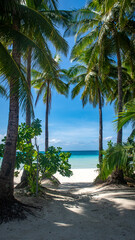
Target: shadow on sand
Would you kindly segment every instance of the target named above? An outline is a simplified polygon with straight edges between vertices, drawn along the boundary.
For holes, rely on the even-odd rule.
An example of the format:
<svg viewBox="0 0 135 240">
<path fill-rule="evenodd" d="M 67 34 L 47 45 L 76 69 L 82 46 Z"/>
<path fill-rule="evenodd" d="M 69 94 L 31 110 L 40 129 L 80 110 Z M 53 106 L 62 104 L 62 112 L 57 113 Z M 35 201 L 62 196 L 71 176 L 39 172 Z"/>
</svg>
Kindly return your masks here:
<svg viewBox="0 0 135 240">
<path fill-rule="evenodd" d="M 29 216 L 27 220 L 20 222 L 13 222 L 1 225 L 1 240 L 11 239 L 18 240 L 30 240 L 28 239 L 37 240 L 86 240 L 135 240 L 135 205 L 130 204 L 135 198 L 135 189 L 131 188 L 112 186 L 107 187 L 99 186 L 94 187 L 91 183 L 64 183 L 57 189 L 47 189 L 46 194 L 52 198 L 45 202 L 41 212 L 38 212 L 36 218 Z M 122 202 L 127 200 L 128 206 L 124 208 L 121 204 L 121 202 L 114 201 L 122 198 Z"/>
</svg>

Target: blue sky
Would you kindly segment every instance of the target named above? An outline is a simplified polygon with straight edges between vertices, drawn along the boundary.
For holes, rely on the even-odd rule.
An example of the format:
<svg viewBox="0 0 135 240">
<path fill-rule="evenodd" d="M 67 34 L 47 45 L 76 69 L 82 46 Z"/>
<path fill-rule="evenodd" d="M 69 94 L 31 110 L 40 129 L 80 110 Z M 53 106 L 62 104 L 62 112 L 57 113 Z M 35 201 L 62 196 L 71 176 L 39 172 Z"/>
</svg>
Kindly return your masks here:
<svg viewBox="0 0 135 240">
<path fill-rule="evenodd" d="M 91 105 L 87 104 L 84 109 L 79 96 L 75 98 L 77 99 L 71 100 L 71 89 L 68 98 L 57 94 L 54 90 L 52 93 L 52 103 L 51 110 L 49 118 L 49 145 L 58 146 L 62 147 L 64 151 L 65 150 L 98 150 L 98 121 L 99 123 L 98 107 L 93 109 Z M 108 105 L 103 108 L 103 122 L 104 148 L 108 147 L 107 146 L 107 141 L 111 140 L 116 143 L 116 136 L 117 134 L 115 130 L 112 122 L 115 118 L 113 106 Z M 8 118 L 9 102 L 4 99 L 0 97 L 1 116 L 0 119 L 0 141 L 6 133 L 7 129 Z M 44 137 L 45 115 L 45 106 L 42 102 L 42 98 L 41 98 L 35 109 L 35 117 L 42 120 L 43 133 L 38 139 L 38 143 L 40 147 L 40 150 L 44 150 Z M 82 0 L 59 0 L 59 8 L 69 10 L 76 9 L 82 7 L 86 2 Z M 66 68 L 70 67 L 71 63 L 69 59 L 70 51 L 69 53 L 67 58 L 63 56 L 62 57 L 61 67 Z M 123 140 L 125 141 L 129 135 L 131 131 L 131 127 L 124 128 Z M 71 37 L 66 39 L 69 45 L 70 50 L 74 44 L 74 39 L 75 38 Z M 22 116 L 20 110 L 20 122 L 25 122 L 25 116 Z M 34 99 L 36 95 L 34 91 Z"/>
</svg>

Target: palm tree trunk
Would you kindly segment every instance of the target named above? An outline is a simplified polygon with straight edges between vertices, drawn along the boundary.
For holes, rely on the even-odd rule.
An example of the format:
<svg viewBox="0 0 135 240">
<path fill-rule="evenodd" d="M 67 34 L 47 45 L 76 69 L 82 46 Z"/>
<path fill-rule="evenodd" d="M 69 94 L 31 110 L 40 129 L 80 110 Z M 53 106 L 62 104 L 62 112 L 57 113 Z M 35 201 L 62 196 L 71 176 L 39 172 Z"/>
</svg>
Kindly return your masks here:
<svg viewBox="0 0 135 240">
<path fill-rule="evenodd" d="M 131 76 L 133 80 L 134 83 L 135 81 L 135 72 L 133 62 L 132 55 L 131 57 Z M 133 98 L 135 98 L 135 88 L 133 88 Z"/>
<path fill-rule="evenodd" d="M 49 85 L 49 80 L 47 83 L 47 90 L 46 105 L 46 111 L 45 120 L 46 118 L 45 123 L 45 153 L 48 149 L 48 144 L 49 146 L 48 142 L 49 138 L 48 123 L 49 108 L 49 90 L 50 92 Z"/>
<path fill-rule="evenodd" d="M 102 161 L 102 155 L 101 151 L 103 150 L 103 130 L 102 115 L 102 109 L 101 94 L 100 89 L 98 89 L 99 101 L 99 162 L 101 165 Z"/>
<path fill-rule="evenodd" d="M 30 94 L 31 92 L 31 57 L 32 49 L 30 46 L 28 50 L 27 65 L 27 80 L 29 91 Z M 26 125 L 30 126 L 31 124 L 31 112 L 29 100 L 27 98 L 26 109 Z"/>
<path fill-rule="evenodd" d="M 16 79 L 16 77 L 14 74 L 14 79 L 11 79 L 10 84 L 10 97 L 9 116 L 8 125 L 6 141 L 4 155 L 0 173 L 0 200 L 9 201 L 13 199 L 14 179 L 14 172 L 16 156 L 16 147 L 18 132 L 19 111 L 19 107 L 18 92 L 19 83 Z M 20 54 L 18 51 L 18 47 L 15 41 L 13 41 L 13 57 L 17 64 L 20 66 Z M 14 27 L 17 31 L 19 28 L 19 22 L 15 17 L 13 20 Z"/>
<path fill-rule="evenodd" d="M 31 57 L 32 49 L 30 46 L 28 50 L 27 65 L 27 81 L 29 90 L 29 94 L 31 94 Z M 21 178 L 21 184 L 20 182 L 17 186 L 17 188 L 22 188 L 27 186 L 28 184 L 28 175 L 29 175 L 27 171 L 24 168 Z M 27 97 L 26 106 L 26 125 L 30 127 L 31 123 L 31 112 L 29 99 Z M 28 141 L 31 142 L 31 140 Z"/>
<path fill-rule="evenodd" d="M 122 106 L 123 108 L 122 103 L 122 73 L 121 58 L 119 44 L 118 42 L 117 46 L 117 50 L 116 48 L 117 52 L 117 56 L 118 72 L 118 115 L 121 111 L 122 113 Z M 117 144 L 121 144 L 122 142 L 122 128 L 121 128 L 118 133 L 117 136 Z M 118 116 L 118 120 L 119 122 L 119 118 Z"/>
<path fill-rule="evenodd" d="M 122 113 L 122 106 L 123 108 L 122 103 L 122 72 L 121 59 L 120 50 L 119 41 L 116 37 L 116 51 L 117 57 L 118 73 L 118 115 L 121 111 Z M 110 183 L 125 184 L 124 175 L 123 176 L 123 171 L 121 168 L 120 170 L 118 166 L 117 165 L 116 170 L 115 170 L 112 172 L 111 177 Z M 122 128 L 121 128 L 118 133 L 117 136 L 117 144 L 121 144 L 122 142 Z M 119 122 L 119 118 L 118 116 L 118 120 Z"/>
</svg>

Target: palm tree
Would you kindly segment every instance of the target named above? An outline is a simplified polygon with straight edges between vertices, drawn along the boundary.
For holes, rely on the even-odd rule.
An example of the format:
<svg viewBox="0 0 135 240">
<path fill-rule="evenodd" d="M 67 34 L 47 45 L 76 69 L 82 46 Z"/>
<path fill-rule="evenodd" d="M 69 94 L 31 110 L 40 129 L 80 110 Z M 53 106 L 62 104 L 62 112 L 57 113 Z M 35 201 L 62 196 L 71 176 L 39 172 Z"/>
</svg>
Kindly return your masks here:
<svg viewBox="0 0 135 240">
<path fill-rule="evenodd" d="M 88 101 L 94 107 L 99 106 L 99 162 L 101 165 L 102 161 L 103 140 L 103 128 L 102 111 L 102 107 L 104 103 L 104 98 L 108 96 L 110 94 L 112 94 L 114 85 L 114 79 L 116 76 L 116 68 L 112 65 L 106 59 L 106 66 L 109 65 L 109 72 L 108 70 L 106 77 L 105 75 L 103 80 L 99 72 L 99 64 L 97 60 L 97 63 L 88 74 L 88 70 L 87 65 L 91 50 L 91 48 L 83 52 L 83 53 L 78 60 L 80 60 L 81 65 L 74 65 L 76 66 L 70 68 L 68 74 L 69 78 L 71 79 L 69 83 L 76 84 L 72 91 L 72 99 L 76 96 L 82 91 L 81 99 L 84 107 Z"/>
<path fill-rule="evenodd" d="M 102 158 L 103 142 L 103 127 L 102 112 L 102 108 L 104 101 L 103 86 L 102 86 L 103 84 L 98 72 L 98 68 L 96 65 L 95 68 L 94 67 L 93 71 L 89 72 L 89 76 L 87 75 L 86 74 L 85 86 L 84 93 L 83 91 L 82 98 L 84 103 L 88 102 L 93 103 L 93 107 L 96 107 L 97 103 L 99 106 L 99 161 L 100 165 L 102 162 Z"/>
<path fill-rule="evenodd" d="M 131 47 L 131 36 L 133 28 L 133 22 L 134 2 L 130 1 L 120 1 L 114 0 L 116 1 L 104 1 L 102 2 L 103 6 L 104 16 L 104 22 L 102 27 L 100 31 L 100 36 L 98 37 L 102 39 L 104 35 L 104 33 L 108 35 L 111 39 L 111 41 L 113 44 L 115 48 L 114 49 L 114 54 L 115 52 L 117 58 L 118 76 L 118 113 L 122 112 L 122 105 L 123 107 L 122 98 L 123 92 L 122 87 L 123 83 L 122 74 L 122 56 L 123 58 L 126 52 L 126 55 L 128 50 L 128 54 L 129 53 L 132 64 L 132 58 L 133 52 L 132 54 L 133 47 Z M 118 132 L 117 139 L 117 144 L 122 143 L 122 127 Z M 120 114 L 117 115 L 120 116 Z M 133 70 L 133 65 L 132 68 Z"/>
<path fill-rule="evenodd" d="M 16 76 L 15 74 L 14 77 L 10 82 L 10 109 L 9 118 L 8 131 L 6 139 L 6 146 L 5 148 L 3 160 L 1 168 L 0 177 L 0 184 L 1 188 L 0 195 L 3 198 L 12 200 L 13 196 L 13 178 L 15 162 L 16 154 L 16 147 L 17 137 L 18 127 L 18 123 L 19 115 L 18 117 L 19 109 L 18 101 L 19 91 L 18 93 L 19 88 L 16 88 L 16 92 L 14 87 Z M 18 51 L 18 47 L 15 41 L 13 41 L 13 51 L 12 56 L 13 54 L 13 59 L 16 63 L 19 69 L 20 65 L 20 52 Z M 19 30 L 19 22 L 20 20 L 15 18 L 14 14 L 13 16 L 13 26 L 15 30 Z"/>
<path fill-rule="evenodd" d="M 53 28 L 53 24 L 46 18 L 48 17 L 43 16 L 33 9 L 20 4 L 20 1 L 8 1 L 1 3 L 1 17 L 0 34 L 1 38 L 0 47 L 0 75 L 9 80 L 10 90 L 10 106 L 8 127 L 4 155 L 0 173 L 0 201 L 3 202 L 4 200 L 8 203 L 14 199 L 13 194 L 13 184 L 14 170 L 16 155 L 16 144 L 18 132 L 19 108 L 19 99 L 23 100 L 23 92 L 20 91 L 22 88 L 27 90 L 27 94 L 29 94 L 28 88 L 23 74 L 20 67 L 20 57 L 22 52 L 27 50 L 28 46 L 30 46 L 34 49 L 33 53 L 33 57 L 36 63 L 40 59 L 42 59 L 47 70 L 54 72 L 56 71 L 56 64 L 50 55 L 50 52 L 46 43 L 46 41 L 44 45 L 37 41 L 36 40 L 36 36 L 38 40 L 39 28 L 42 34 L 52 35 L 53 41 L 55 43 L 59 42 L 64 53 L 67 51 L 67 44 L 59 34 L 57 30 Z M 28 34 L 27 36 L 28 29 L 33 28 L 33 21 L 34 23 L 34 31 L 36 35 L 35 39 L 30 38 Z M 8 51 L 5 46 L 9 39 L 12 44 L 12 56 Z"/>
<path fill-rule="evenodd" d="M 75 11 L 75 20 L 74 24 L 72 24 L 71 28 L 67 29 L 66 34 L 70 34 L 70 32 L 74 33 L 75 31 L 77 40 L 73 49 L 71 57 L 75 60 L 82 54 L 84 50 L 88 48 L 91 44 L 95 44 L 94 45 L 92 52 L 89 58 L 88 67 L 88 74 L 91 72 L 97 61 L 98 56 L 99 70 L 98 68 L 101 77 L 104 78 L 108 71 L 107 67 L 105 65 L 106 57 L 111 58 L 114 62 L 117 58 L 116 64 L 117 62 L 117 69 L 118 87 L 118 112 L 120 113 L 122 110 L 122 104 L 123 106 L 122 99 L 123 99 L 122 94 L 122 85 L 123 87 L 122 78 L 122 60 L 126 52 L 129 51 L 131 52 L 130 43 L 131 36 L 127 30 L 129 21 L 125 21 L 127 18 L 132 21 L 131 12 L 126 4 L 125 6 L 125 0 L 123 5 L 119 5 L 123 3 L 121 1 L 110 1 L 102 0 L 104 1 L 95 0 L 97 1 L 92 1 L 84 8 L 79 10 L 77 13 Z M 120 143 L 122 142 L 122 128 L 117 135 L 117 142 Z M 121 21 L 118 15 L 122 13 L 122 17 Z M 125 24 L 122 27 L 122 22 Z M 114 4 L 116 2 L 119 4 Z M 131 25 L 133 26 L 133 22 Z"/>
<path fill-rule="evenodd" d="M 81 97 L 82 102 L 83 106 L 84 107 L 87 103 L 88 102 L 94 106 L 92 107 L 96 107 L 98 103 L 99 107 L 99 161 L 100 165 L 102 161 L 103 139 L 103 132 L 102 113 L 102 107 L 104 102 L 103 91 L 103 85 L 100 77 L 98 72 L 98 68 L 96 64 L 95 66 L 89 74 L 87 74 L 87 66 L 84 62 L 84 64 L 76 65 L 70 68 L 68 72 L 68 75 L 71 80 L 70 79 L 70 84 L 75 84 L 75 86 L 72 91 L 72 99 L 76 97 L 81 91 L 83 91 Z"/>
<path fill-rule="evenodd" d="M 33 25 L 33 32 L 31 28 L 27 29 L 29 36 L 36 40 L 40 44 L 44 46 L 44 45 L 48 46 L 47 45 L 46 39 L 50 41 L 53 44 L 57 51 L 60 51 L 66 55 L 67 51 L 67 48 L 65 40 L 59 35 L 57 35 L 56 27 L 57 23 L 58 25 L 62 24 L 64 27 L 68 22 L 70 17 L 70 13 L 67 13 L 63 11 L 58 11 L 56 5 L 57 7 L 56 1 L 52 0 L 48 1 L 48 0 L 46 2 L 42 1 L 35 2 L 34 0 L 30 1 L 27 0 L 26 3 L 28 7 L 32 8 L 37 11 L 41 15 L 52 25 L 52 30 L 53 34 L 48 34 L 48 32 L 47 31 L 44 37 L 41 30 L 40 30 L 38 34 L 38 40 L 37 38 L 37 34 L 34 30 L 35 27 Z M 27 58 L 26 63 L 27 61 L 27 71 L 26 69 L 27 75 L 27 80 L 29 91 L 30 93 L 31 91 L 31 75 L 32 55 L 32 48 L 33 47 L 29 46 L 25 57 Z M 31 108 L 30 103 L 28 97 L 26 100 L 26 104 L 25 108 L 26 112 L 26 123 L 29 127 L 30 126 L 31 122 Z M 17 185 L 21 187 L 26 186 L 27 182 L 27 174 L 25 170 L 24 169 L 21 179 L 21 184 Z M 40 65 L 42 65 L 42 60 L 41 58 Z M 55 39 L 54 37 L 55 34 Z"/>
<path fill-rule="evenodd" d="M 126 30 L 126 23 L 122 29 L 118 23 L 119 19 L 119 15 L 121 12 L 120 4 L 112 4 L 112 1 L 109 6 L 109 1 L 97 1 L 93 1 L 88 4 L 84 9 L 80 9 L 75 15 L 75 24 L 68 29 L 66 33 L 70 33 L 71 30 L 76 31 L 76 37 L 77 41 L 72 52 L 71 57 L 76 59 L 84 50 L 88 48 L 90 44 L 96 43 L 93 49 L 88 65 L 88 71 L 92 72 L 91 71 L 96 61 L 97 57 L 100 51 L 99 65 L 100 69 L 99 70 L 101 73 L 103 64 L 104 60 L 104 57 L 108 56 L 115 60 L 114 55 L 117 59 L 118 79 L 118 112 L 120 113 L 122 110 L 122 59 L 125 54 L 127 50 L 131 52 L 131 48 L 129 46 L 130 41 L 130 37 Z M 117 142 L 120 143 L 122 142 L 122 128 L 117 135 Z M 107 6 L 108 12 L 106 9 L 106 2 L 108 3 L 108 8 Z"/>
<path fill-rule="evenodd" d="M 77 61 L 83 61 L 86 65 L 85 76 L 83 76 L 83 83 L 79 81 L 77 85 L 74 89 L 77 90 L 79 94 L 79 87 L 86 86 L 82 95 L 83 105 L 85 105 L 88 101 L 93 104 L 94 108 L 98 103 L 99 105 L 99 160 L 100 164 L 102 161 L 103 139 L 102 109 L 103 99 L 103 95 L 110 91 L 111 93 L 114 82 L 113 84 L 114 75 L 116 79 L 116 70 L 114 66 L 112 66 L 112 60 L 105 54 L 108 53 L 108 49 L 109 44 L 106 45 L 106 36 L 104 36 L 104 40 L 99 46 L 98 39 L 102 25 L 101 20 L 101 13 L 97 14 L 95 10 L 84 8 L 79 11 L 78 15 L 77 29 L 76 27 L 77 32 L 76 37 L 77 35 L 77 41 L 72 50 L 71 55 L 71 59 Z M 74 90 L 73 91 L 72 97 L 74 94 Z M 91 31 L 89 30 L 94 27 Z M 79 65 L 78 69 L 81 67 Z M 82 38 L 80 37 L 82 34 Z M 82 70 L 82 65 L 81 68 Z M 80 76 L 78 79 L 79 80 Z"/>
<path fill-rule="evenodd" d="M 59 25 L 62 24 L 64 25 L 68 23 L 70 16 L 70 14 L 62 11 L 58 11 L 57 8 L 57 2 L 53 0 L 48 0 L 45 2 L 41 0 L 36 2 L 33 0 L 32 1 L 26 0 L 26 5 L 31 8 L 35 9 L 37 11 L 42 15 L 46 17 L 48 21 L 52 24 L 54 29 L 53 30 L 55 33 L 56 29 L 55 25 L 58 23 Z M 65 40 L 61 38 L 59 38 L 59 40 L 57 35 L 55 39 L 52 33 L 48 35 L 46 33 L 45 37 L 54 44 L 54 46 L 58 52 L 59 51 L 64 52 L 65 56 L 67 52 L 66 49 L 66 45 L 64 50 L 63 45 L 64 44 L 65 46 Z M 29 47 L 27 53 L 27 80 L 29 89 L 31 92 L 31 73 L 32 53 L 32 49 L 33 48 Z M 26 104 L 26 123 L 29 127 L 30 126 L 31 120 L 31 111 L 29 101 L 27 101 Z M 38 41 L 40 41 L 43 45 L 45 44 L 44 42 L 45 40 L 43 36 L 41 31 L 40 34 L 38 36 Z M 29 34 L 31 37 L 32 32 L 30 28 L 29 30 Z M 32 37 L 34 38 L 35 33 L 34 32 Z M 63 40 L 63 44 L 62 42 Z"/>
<path fill-rule="evenodd" d="M 38 100 L 42 93 L 43 93 L 43 101 L 46 105 L 45 124 L 45 153 L 48 149 L 49 143 L 49 137 L 48 122 L 48 118 L 50 110 L 51 104 L 52 92 L 52 88 L 56 89 L 57 92 L 66 96 L 68 92 L 68 85 L 61 80 L 62 76 L 63 75 L 61 70 L 59 68 L 54 76 L 52 73 L 53 72 L 45 72 L 47 71 L 40 72 L 36 70 L 33 70 L 32 73 L 33 77 L 32 86 L 38 90 L 37 93 L 36 103 L 34 104 L 37 104 Z M 59 62 L 59 58 L 58 55 L 57 55 L 54 60 L 58 62 Z"/>
<path fill-rule="evenodd" d="M 110 41 L 110 46 L 113 51 L 113 54 L 116 54 L 117 61 L 118 77 L 118 124 L 119 126 L 120 116 L 121 111 L 122 113 L 123 105 L 123 87 L 122 89 L 123 84 L 122 69 L 122 59 L 124 55 L 127 51 L 130 52 L 132 51 L 130 47 L 130 37 L 128 33 L 124 27 L 122 29 L 118 23 L 120 11 L 120 6 L 114 5 L 112 9 L 110 10 L 108 14 L 105 15 L 105 20 L 102 27 L 100 31 L 99 39 L 99 43 L 102 43 L 105 35 L 107 36 L 107 37 Z M 123 172 L 123 171 L 117 166 L 116 170 L 112 173 L 112 179 L 118 179 L 119 181 L 124 183 Z M 122 144 L 122 128 L 118 130 L 117 137 L 117 144 Z"/>
</svg>

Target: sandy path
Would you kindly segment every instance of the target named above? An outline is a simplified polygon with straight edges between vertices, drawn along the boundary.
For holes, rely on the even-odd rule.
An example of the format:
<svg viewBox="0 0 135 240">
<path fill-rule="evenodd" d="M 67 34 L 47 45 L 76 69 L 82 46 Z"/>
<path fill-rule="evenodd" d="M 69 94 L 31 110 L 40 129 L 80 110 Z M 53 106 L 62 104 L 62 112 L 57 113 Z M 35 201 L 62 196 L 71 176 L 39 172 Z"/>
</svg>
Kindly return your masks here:
<svg viewBox="0 0 135 240">
<path fill-rule="evenodd" d="M 37 199 L 27 198 L 28 203 L 34 200 L 36 204 L 43 205 L 42 212 L 36 211 L 36 217 L 30 216 L 25 220 L 18 222 L 16 221 L 0 225 L 0 239 L 3 240 L 68 240 L 103 240 L 135 240 L 135 189 L 122 186 L 112 186 L 108 187 L 98 186 L 94 186 L 84 178 L 85 181 L 74 182 L 72 177 L 72 182 L 68 181 L 63 182 L 57 189 L 51 187 L 47 192 L 47 199 Z M 83 171 L 85 178 L 87 171 Z M 79 175 L 82 170 L 77 173 Z M 76 177 L 74 176 L 74 181 Z M 81 174 L 80 179 L 81 181 Z"/>
</svg>

